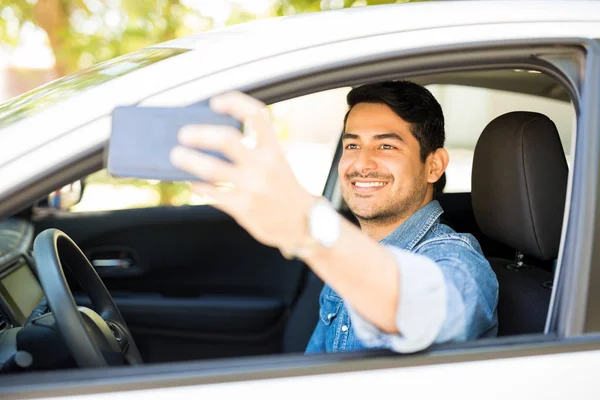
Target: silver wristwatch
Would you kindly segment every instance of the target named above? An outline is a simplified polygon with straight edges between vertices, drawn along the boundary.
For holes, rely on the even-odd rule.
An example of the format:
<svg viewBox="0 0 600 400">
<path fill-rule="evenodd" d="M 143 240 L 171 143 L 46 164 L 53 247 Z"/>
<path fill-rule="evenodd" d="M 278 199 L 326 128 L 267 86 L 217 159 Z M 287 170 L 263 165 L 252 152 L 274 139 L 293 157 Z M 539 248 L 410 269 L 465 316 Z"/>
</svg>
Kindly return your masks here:
<svg viewBox="0 0 600 400">
<path fill-rule="evenodd" d="M 330 248 L 337 242 L 340 236 L 341 226 L 341 217 L 329 201 L 323 197 L 319 197 L 313 203 L 308 211 L 306 218 L 306 232 L 302 241 L 291 249 L 280 249 L 281 253 L 288 259 L 298 258 L 303 259 L 324 248 Z"/>
</svg>

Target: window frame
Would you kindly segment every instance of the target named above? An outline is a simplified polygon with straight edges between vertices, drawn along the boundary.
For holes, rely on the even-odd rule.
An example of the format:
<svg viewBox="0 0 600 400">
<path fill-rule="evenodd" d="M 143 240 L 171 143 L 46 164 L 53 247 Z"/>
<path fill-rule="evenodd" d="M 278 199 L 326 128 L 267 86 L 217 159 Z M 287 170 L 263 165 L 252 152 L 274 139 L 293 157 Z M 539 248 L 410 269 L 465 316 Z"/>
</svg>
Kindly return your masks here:
<svg viewBox="0 0 600 400">
<path fill-rule="evenodd" d="M 64 395 L 78 393 L 93 393 L 167 386 L 239 381 L 288 376 L 302 376 L 342 372 L 371 370 L 516 357 L 535 354 L 551 354 L 600 349 L 600 334 L 583 337 L 569 337 L 580 333 L 575 330 L 564 332 L 563 325 L 569 326 L 573 322 L 561 314 L 563 306 L 576 307 L 586 304 L 584 299 L 569 297 L 568 287 L 563 285 L 561 293 L 552 299 L 562 307 L 552 307 L 552 318 L 546 335 L 534 335 L 489 339 L 468 343 L 434 346 L 431 350 L 416 354 L 405 355 L 376 350 L 356 353 L 317 355 L 311 356 L 281 355 L 229 360 L 207 361 L 165 365 L 149 365 L 133 369 L 128 367 L 97 370 L 63 371 L 0 377 L 0 386 L 20 395 Z M 545 40 L 515 40 L 510 42 L 445 46 L 440 49 L 431 48 L 410 54 L 384 54 L 372 60 L 351 60 L 345 65 L 337 65 L 319 72 L 299 70 L 296 77 L 284 77 L 240 89 L 268 103 L 343 85 L 364 83 L 383 79 L 407 77 L 416 70 L 437 73 L 443 70 L 495 68 L 524 68 L 539 69 L 561 81 L 573 97 L 573 102 L 579 116 L 586 116 L 589 110 L 579 111 L 581 86 L 576 84 L 578 77 L 573 75 L 573 71 L 541 59 L 534 60 L 530 56 L 541 50 L 552 52 L 559 43 L 580 53 L 587 51 L 586 75 L 598 67 L 596 50 L 590 55 L 590 41 L 584 39 L 572 40 L 563 39 Z M 57 186 L 74 180 L 93 169 L 102 166 L 102 148 L 56 171 L 62 173 L 49 184 Z M 578 203 L 568 210 L 569 224 L 584 222 L 588 203 L 583 196 L 590 191 L 581 187 L 583 182 L 574 181 L 570 194 L 578 193 Z M 579 153 L 585 150 L 584 140 L 598 133 L 599 126 L 578 123 L 575 159 L 581 158 Z M 336 159 L 340 154 L 337 150 L 323 194 L 329 198 L 335 198 L 337 176 Z M 588 275 L 577 276 L 577 270 L 582 267 L 574 263 L 575 267 L 556 273 L 559 284 L 564 279 L 574 278 L 580 286 L 587 286 Z M 587 107 L 590 101 L 598 98 L 598 90 L 583 90 L 582 104 Z M 30 194 L 47 191 L 48 181 L 30 187 Z M 585 159 L 578 163 L 574 170 L 585 176 Z M 597 162 L 597 157 L 588 149 L 586 154 Z M 585 249 L 592 249 L 592 238 L 588 239 Z M 561 255 L 563 263 L 565 257 L 574 255 L 570 253 Z M 572 240 L 560 246 L 572 246 Z M 12 201 L 24 200 L 21 195 Z"/>
<path fill-rule="evenodd" d="M 586 236 L 573 239 L 575 243 L 579 243 L 576 239 L 585 240 L 580 245 L 583 251 L 589 251 L 590 256 L 587 292 L 585 299 L 585 309 L 575 310 L 572 314 L 576 322 L 580 321 L 582 334 L 594 334 L 600 331 L 600 235 L 598 231 L 600 227 L 600 167 L 599 163 L 600 145 L 600 119 L 597 108 L 600 103 L 600 39 L 589 41 L 585 75 L 581 85 L 582 101 L 581 119 L 584 125 L 580 128 L 585 135 L 585 139 L 580 140 L 581 152 L 585 157 L 579 157 L 579 163 L 577 167 L 586 172 L 580 182 L 583 200 L 575 206 L 582 208 L 580 212 L 591 212 L 592 218 L 587 218 Z M 569 336 L 569 324 L 564 324 L 565 335 Z M 584 284 L 579 281 L 579 287 Z M 575 163 L 578 161 L 576 156 Z"/>
</svg>

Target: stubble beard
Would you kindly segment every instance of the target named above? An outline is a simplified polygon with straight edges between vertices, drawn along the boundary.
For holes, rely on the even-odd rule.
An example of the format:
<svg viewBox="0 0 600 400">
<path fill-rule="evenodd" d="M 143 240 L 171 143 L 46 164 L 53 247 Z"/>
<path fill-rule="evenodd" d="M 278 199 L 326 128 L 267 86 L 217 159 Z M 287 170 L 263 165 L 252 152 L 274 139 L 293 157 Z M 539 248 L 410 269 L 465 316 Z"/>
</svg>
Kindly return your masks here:
<svg viewBox="0 0 600 400">
<path fill-rule="evenodd" d="M 344 198 L 354 216 L 358 219 L 361 227 L 367 226 L 381 226 L 393 224 L 406 219 L 417 210 L 424 200 L 427 190 L 427 183 L 423 184 L 423 178 L 418 176 L 414 178 L 411 191 L 403 196 L 403 190 L 397 191 L 384 200 L 384 204 L 378 205 L 372 210 L 368 211 L 361 211 L 354 208 L 351 201 L 347 198 L 351 193 L 343 197 Z"/>
</svg>

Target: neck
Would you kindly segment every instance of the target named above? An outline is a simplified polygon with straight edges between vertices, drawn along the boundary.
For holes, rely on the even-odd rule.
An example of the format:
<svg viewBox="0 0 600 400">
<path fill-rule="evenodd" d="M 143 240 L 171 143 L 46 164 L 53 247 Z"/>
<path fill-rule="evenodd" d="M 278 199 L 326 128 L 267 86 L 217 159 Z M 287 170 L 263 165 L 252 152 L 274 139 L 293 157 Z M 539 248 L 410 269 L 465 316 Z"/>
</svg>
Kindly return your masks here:
<svg viewBox="0 0 600 400">
<path fill-rule="evenodd" d="M 362 231 L 366 233 L 370 237 L 378 242 L 387 236 L 392 232 L 411 216 L 409 215 L 404 218 L 396 219 L 392 222 L 383 222 L 379 220 L 358 220 Z"/>
<path fill-rule="evenodd" d="M 379 242 L 386 237 L 408 219 L 413 214 L 421 208 L 433 200 L 433 193 L 427 193 L 422 202 L 412 209 L 407 212 L 400 215 L 383 219 L 365 220 L 358 219 L 362 231 L 366 233 L 371 238 Z"/>
</svg>

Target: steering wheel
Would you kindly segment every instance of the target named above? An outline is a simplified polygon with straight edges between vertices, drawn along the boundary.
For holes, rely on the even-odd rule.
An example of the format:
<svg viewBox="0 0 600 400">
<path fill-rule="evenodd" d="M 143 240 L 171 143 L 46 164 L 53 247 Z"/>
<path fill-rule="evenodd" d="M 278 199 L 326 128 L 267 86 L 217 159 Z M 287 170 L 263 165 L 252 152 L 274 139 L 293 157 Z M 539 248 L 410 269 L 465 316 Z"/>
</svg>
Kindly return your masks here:
<svg viewBox="0 0 600 400">
<path fill-rule="evenodd" d="M 38 277 L 52 313 L 40 317 L 48 319 L 48 324 L 55 324 L 77 365 L 82 368 L 97 367 L 126 363 L 131 365 L 142 364 L 142 358 L 127 326 L 111 296 L 88 259 L 69 236 L 57 229 L 47 229 L 39 234 L 34 241 L 34 255 Z M 77 306 L 64 274 L 65 267 L 69 270 L 89 297 L 96 312 L 88 308 Z"/>
</svg>

